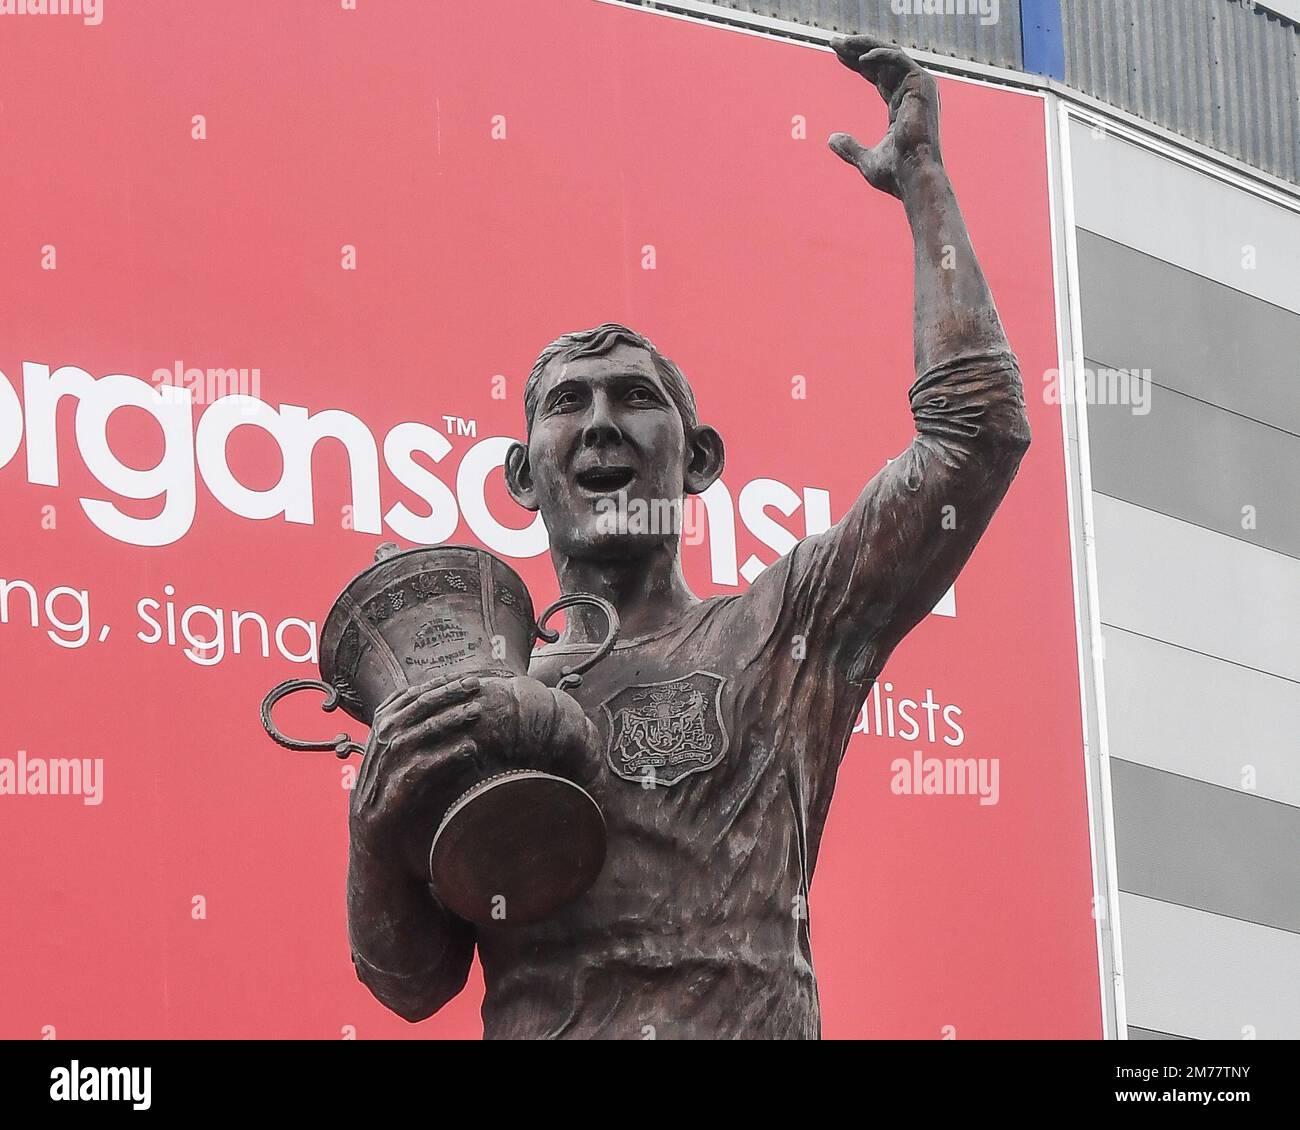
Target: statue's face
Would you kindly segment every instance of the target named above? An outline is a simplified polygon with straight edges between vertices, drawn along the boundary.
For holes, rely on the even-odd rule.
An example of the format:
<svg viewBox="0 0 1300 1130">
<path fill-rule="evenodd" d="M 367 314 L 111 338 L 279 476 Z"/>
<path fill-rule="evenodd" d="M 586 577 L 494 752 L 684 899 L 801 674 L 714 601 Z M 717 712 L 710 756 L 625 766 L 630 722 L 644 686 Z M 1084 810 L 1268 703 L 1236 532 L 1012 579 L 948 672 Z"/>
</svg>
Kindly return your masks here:
<svg viewBox="0 0 1300 1130">
<path fill-rule="evenodd" d="M 542 513 L 553 547 L 568 556 L 594 559 L 643 554 L 678 537 L 687 472 L 684 424 L 655 367 L 649 352 L 622 342 L 603 355 L 552 361 L 540 378 L 535 414 L 527 448 L 532 505 Z"/>
</svg>

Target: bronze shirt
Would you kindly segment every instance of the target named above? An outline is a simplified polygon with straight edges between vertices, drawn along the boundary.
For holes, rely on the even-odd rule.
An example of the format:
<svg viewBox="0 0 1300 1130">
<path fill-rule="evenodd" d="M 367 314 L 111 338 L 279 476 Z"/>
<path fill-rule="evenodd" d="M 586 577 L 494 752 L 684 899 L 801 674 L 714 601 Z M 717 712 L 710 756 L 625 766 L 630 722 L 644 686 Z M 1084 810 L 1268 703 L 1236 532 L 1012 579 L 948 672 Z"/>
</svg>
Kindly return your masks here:
<svg viewBox="0 0 1300 1130">
<path fill-rule="evenodd" d="M 1015 358 L 1001 353 L 961 358 L 923 375 L 911 389 L 918 435 L 908 449 L 874 478 L 835 528 L 804 540 L 740 594 L 705 600 L 653 635 L 624 641 L 571 692 L 599 728 L 605 764 L 591 791 L 607 817 L 608 860 L 593 888 L 552 918 L 534 926 L 479 929 L 478 944 L 486 982 L 483 1016 L 487 1038 L 817 1038 L 820 1016 L 806 899 L 838 768 L 861 703 L 893 647 L 938 601 L 965 562 L 1012 480 L 1029 437 Z M 565 662 L 592 649 L 559 644 L 536 653 L 529 673 L 553 686 Z"/>
</svg>

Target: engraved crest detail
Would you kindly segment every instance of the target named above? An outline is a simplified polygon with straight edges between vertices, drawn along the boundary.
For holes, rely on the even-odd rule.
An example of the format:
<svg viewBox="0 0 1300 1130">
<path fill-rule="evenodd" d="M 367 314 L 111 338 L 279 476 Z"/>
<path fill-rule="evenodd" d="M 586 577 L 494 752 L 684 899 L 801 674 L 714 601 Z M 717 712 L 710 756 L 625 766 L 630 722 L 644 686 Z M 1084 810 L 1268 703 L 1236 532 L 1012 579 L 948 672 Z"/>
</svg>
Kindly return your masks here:
<svg viewBox="0 0 1300 1130">
<path fill-rule="evenodd" d="M 729 741 L 722 719 L 721 696 L 724 679 L 711 673 L 698 671 L 679 679 L 624 688 L 601 704 L 608 722 L 607 759 L 614 772 L 625 779 L 641 782 L 652 776 L 656 784 L 671 785 L 692 773 L 714 768 L 722 759 Z"/>
</svg>

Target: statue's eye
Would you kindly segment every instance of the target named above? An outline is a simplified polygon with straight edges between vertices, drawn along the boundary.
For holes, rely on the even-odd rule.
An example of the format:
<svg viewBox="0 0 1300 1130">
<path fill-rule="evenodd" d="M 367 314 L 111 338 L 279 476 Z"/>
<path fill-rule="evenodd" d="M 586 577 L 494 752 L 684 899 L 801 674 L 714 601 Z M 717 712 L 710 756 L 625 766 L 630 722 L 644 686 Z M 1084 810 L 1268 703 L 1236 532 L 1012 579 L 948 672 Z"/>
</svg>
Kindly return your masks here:
<svg viewBox="0 0 1300 1130">
<path fill-rule="evenodd" d="M 580 403 L 580 397 L 574 391 L 565 391 L 557 395 L 552 402 L 552 408 L 555 410 L 567 410 L 577 407 Z"/>
<path fill-rule="evenodd" d="M 634 386 L 627 395 L 626 399 L 632 403 L 657 403 L 657 398 L 653 392 L 644 386 Z"/>
</svg>

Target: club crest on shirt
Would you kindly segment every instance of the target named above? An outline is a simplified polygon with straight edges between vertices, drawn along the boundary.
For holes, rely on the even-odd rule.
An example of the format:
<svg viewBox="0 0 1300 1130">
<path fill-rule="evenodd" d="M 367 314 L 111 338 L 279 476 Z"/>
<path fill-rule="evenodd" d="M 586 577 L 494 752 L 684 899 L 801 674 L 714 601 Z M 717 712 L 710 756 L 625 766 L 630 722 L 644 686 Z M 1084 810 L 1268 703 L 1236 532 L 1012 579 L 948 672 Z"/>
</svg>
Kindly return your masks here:
<svg viewBox="0 0 1300 1130">
<path fill-rule="evenodd" d="M 672 785 L 689 774 L 713 768 L 720 762 L 728 746 L 728 737 L 722 721 L 721 696 L 724 678 L 710 673 L 698 671 L 677 680 L 625 687 L 600 704 L 608 722 L 607 759 L 614 772 L 625 779 L 640 782 L 653 779 L 656 785 Z"/>
</svg>

